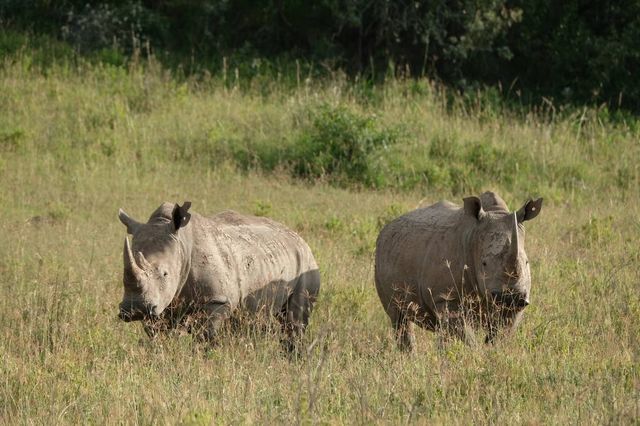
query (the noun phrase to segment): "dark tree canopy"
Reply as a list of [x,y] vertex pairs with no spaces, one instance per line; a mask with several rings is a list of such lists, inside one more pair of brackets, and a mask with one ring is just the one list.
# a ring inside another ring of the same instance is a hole
[[474,82],[512,86],[571,102],[603,102],[636,110],[640,109],[640,89],[631,72],[640,68],[640,2],[629,0],[618,1],[486,0],[319,0],[310,2],[302,0],[146,0],[138,1],[116,0],[101,1],[87,0],[4,0],[0,5],[2,25],[51,34],[66,40],[82,52],[116,46],[124,52],[130,50],[133,40],[146,41],[156,50],[192,58],[203,63],[212,63],[224,56],[235,55],[264,58],[301,58],[355,74],[379,77],[390,70],[416,76],[426,75],[463,87]]

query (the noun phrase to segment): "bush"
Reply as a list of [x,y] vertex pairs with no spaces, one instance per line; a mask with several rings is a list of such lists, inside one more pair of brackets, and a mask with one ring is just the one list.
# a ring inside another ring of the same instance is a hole
[[340,185],[353,184],[361,184],[365,186],[380,186],[384,178],[376,166],[373,156],[378,150],[386,148],[397,141],[399,132],[395,129],[386,129],[380,125],[375,115],[362,115],[342,106],[335,107],[325,104],[310,110],[311,125],[304,129],[296,143],[291,148],[288,156],[294,176],[309,179],[325,178]]

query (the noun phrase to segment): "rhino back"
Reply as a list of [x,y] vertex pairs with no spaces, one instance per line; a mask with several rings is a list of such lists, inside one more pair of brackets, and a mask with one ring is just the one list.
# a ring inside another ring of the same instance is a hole
[[194,299],[210,298],[227,299],[233,308],[246,301],[252,311],[258,309],[266,302],[274,305],[283,304],[301,277],[306,277],[318,268],[310,249],[301,237],[283,225],[267,218],[247,216],[231,211],[226,211],[208,218],[193,214],[191,269],[190,277],[182,293]]
[[[461,209],[450,202],[440,202],[431,206],[418,209],[401,216],[384,227],[379,236],[376,246],[375,280],[379,296],[388,313],[398,299],[398,289],[408,296],[406,303],[412,302],[423,308],[424,314],[432,311],[444,293],[453,286],[453,277],[462,272],[457,258],[461,252],[460,241],[464,217]],[[447,261],[451,261],[450,270],[447,266]]]

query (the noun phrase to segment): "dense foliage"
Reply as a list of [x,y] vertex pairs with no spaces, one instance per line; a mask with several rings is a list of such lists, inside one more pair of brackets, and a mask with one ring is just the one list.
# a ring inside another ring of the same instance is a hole
[[[255,64],[255,58],[282,59],[289,63],[296,59],[316,64],[331,70],[340,69],[379,80],[390,72],[439,78],[467,91],[478,83],[502,84],[505,94],[521,99],[532,94],[552,96],[563,102],[605,103],[637,110],[640,106],[640,90],[631,70],[640,68],[640,3],[633,1],[597,1],[573,0],[562,2],[547,0],[425,0],[407,1],[323,0],[311,2],[292,0],[231,1],[227,0],[138,0],[67,0],[56,2],[45,0],[4,0],[0,5],[0,19],[3,25],[52,34],[71,43],[80,51],[97,50],[130,53],[138,46],[150,46],[185,65],[209,68],[220,65],[223,57],[232,57],[241,62]],[[113,52],[104,56],[113,60]]]
[[522,10],[524,20],[510,31],[508,44],[513,52],[513,59],[509,65],[512,76],[522,78],[525,86],[545,89],[547,93],[554,93],[563,101],[576,99],[608,102],[612,106],[625,106],[636,110],[640,109],[640,90],[634,70],[640,69],[640,1],[596,1],[574,0],[558,2],[547,0],[526,1],[516,0],[513,6]]

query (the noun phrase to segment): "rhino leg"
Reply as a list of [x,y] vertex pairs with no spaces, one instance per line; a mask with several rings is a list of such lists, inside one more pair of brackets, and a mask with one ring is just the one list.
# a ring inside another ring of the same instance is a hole
[[463,317],[458,318],[450,319],[444,324],[440,328],[443,333],[440,335],[446,339],[455,338],[460,340],[469,346],[475,346],[477,343],[473,329]]
[[404,352],[415,352],[415,345],[414,322],[407,319],[405,315],[400,314],[394,319],[392,319],[392,324],[394,328],[396,340],[399,349]]
[[452,338],[456,338],[459,339],[469,346],[474,346],[477,344],[473,328],[471,325],[473,322],[472,318],[468,318],[464,311],[455,306],[453,310],[449,310],[449,307],[446,303],[441,306],[437,306],[439,319],[437,327],[440,332],[441,343]]
[[283,308],[280,318],[284,332],[286,336],[281,342],[284,349],[288,352],[296,352],[300,343],[301,338],[308,325],[314,302],[316,297],[305,290],[301,291],[296,291],[290,295],[285,306]]
[[201,340],[215,343],[215,338],[219,333],[224,324],[228,321],[231,316],[231,307],[228,301],[215,301],[207,304],[202,308],[205,318],[203,326],[198,335]]
[[286,336],[281,342],[284,349],[290,353],[298,352],[301,338],[305,331],[315,302],[319,293],[320,283],[320,276],[318,270],[312,270],[301,275],[286,303],[283,307],[279,317]]

